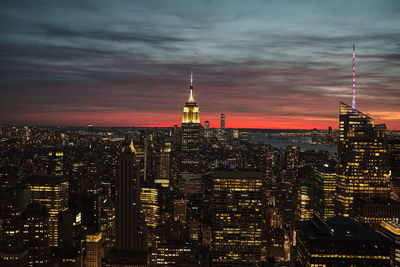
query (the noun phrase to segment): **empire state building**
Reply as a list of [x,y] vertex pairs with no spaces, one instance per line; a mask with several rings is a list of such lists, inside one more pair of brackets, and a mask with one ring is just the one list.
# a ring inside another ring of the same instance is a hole
[[182,117],[182,146],[181,170],[178,184],[178,188],[181,193],[201,193],[202,191],[201,169],[200,164],[200,147],[202,126],[200,123],[200,115],[199,108],[194,100],[193,87],[193,76],[191,75],[190,91],[189,98],[184,107]]
[[191,73],[191,78],[190,93],[189,98],[184,107],[182,117],[182,128],[184,125],[191,124],[200,124],[200,115],[199,108],[194,100],[193,91],[193,77]]

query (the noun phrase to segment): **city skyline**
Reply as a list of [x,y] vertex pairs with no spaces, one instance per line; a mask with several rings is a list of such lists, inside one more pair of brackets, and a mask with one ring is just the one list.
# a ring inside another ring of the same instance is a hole
[[149,3],[73,1],[58,5],[45,1],[39,3],[3,1],[0,5],[1,36],[0,125],[83,126],[89,125],[106,126],[170,127],[180,122],[182,104],[188,99],[189,73],[193,69],[195,98],[201,109],[201,122],[210,121],[210,127],[219,127],[220,114],[226,114],[226,128],[326,129],[330,127],[338,129],[338,101],[350,104],[352,93],[352,45],[356,44],[356,70],[357,108],[374,117],[377,123],[385,122],[389,130],[400,128],[399,94],[400,52],[400,33],[398,28],[400,4],[395,1],[359,1],[316,4],[305,1],[301,3],[261,2],[175,2],[169,3],[153,1]]

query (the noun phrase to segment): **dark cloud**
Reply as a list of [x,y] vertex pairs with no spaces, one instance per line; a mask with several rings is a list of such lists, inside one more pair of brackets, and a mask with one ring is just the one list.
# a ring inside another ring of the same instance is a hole
[[[153,124],[178,123],[182,106],[187,97],[188,73],[193,69],[195,77],[195,95],[204,118],[217,119],[219,113],[231,114],[239,120],[244,117],[256,126],[272,127],[268,120],[297,128],[303,120],[305,128],[314,120],[318,127],[337,124],[338,100],[347,101],[351,96],[351,45],[357,43],[357,90],[359,107],[376,113],[377,117],[385,119],[390,127],[399,127],[398,113],[390,117],[387,112],[398,107],[400,100],[399,86],[400,56],[400,31],[394,22],[400,22],[396,12],[399,8],[397,2],[388,1],[385,7],[368,2],[362,9],[364,13],[348,16],[348,11],[341,12],[339,3],[348,5],[344,2],[317,5],[304,1],[301,8],[290,3],[270,2],[253,2],[245,5],[241,2],[192,2],[185,4],[158,2],[142,2],[74,1],[58,5],[43,0],[34,5],[31,1],[14,2],[4,1],[0,5],[0,123],[47,123],[51,124],[82,123],[93,120],[100,124],[102,117],[112,117],[113,124],[104,120],[105,125],[131,124],[131,116],[140,124],[151,118]],[[55,120],[55,114],[61,114],[65,120]],[[154,113],[163,114],[154,120]]]

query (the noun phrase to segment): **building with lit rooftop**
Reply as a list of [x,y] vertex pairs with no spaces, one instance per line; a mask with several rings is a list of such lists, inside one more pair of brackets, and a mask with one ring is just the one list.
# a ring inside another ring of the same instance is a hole
[[203,185],[200,162],[200,148],[202,128],[200,121],[200,115],[199,108],[194,99],[193,90],[193,80],[191,75],[190,93],[189,98],[184,107],[182,117],[182,132],[181,147],[182,155],[180,167],[180,173],[178,183],[178,188],[181,193],[201,193],[203,190]]
[[314,169],[313,181],[314,193],[314,214],[318,217],[324,220],[330,217],[335,217],[335,203],[336,181],[336,170],[331,166],[327,164],[323,165]]
[[86,238],[84,242],[85,246],[85,252],[84,259],[83,263],[85,267],[100,267],[102,263],[101,258],[102,260],[102,234],[103,233],[99,232],[98,233],[90,234],[86,235]]
[[386,143],[385,139],[386,125],[375,125],[374,119],[355,109],[341,102],[340,105],[340,117],[338,150],[339,164],[336,199],[337,211],[338,215],[346,216],[350,216],[353,203],[354,197],[389,197],[388,168]]
[[58,227],[59,217],[60,213],[68,208],[68,181],[65,176],[57,175],[37,175],[29,177],[26,181],[26,185],[31,189],[32,195],[32,203],[38,203],[46,207],[46,208],[49,213],[49,242],[51,247],[58,247],[59,231]]

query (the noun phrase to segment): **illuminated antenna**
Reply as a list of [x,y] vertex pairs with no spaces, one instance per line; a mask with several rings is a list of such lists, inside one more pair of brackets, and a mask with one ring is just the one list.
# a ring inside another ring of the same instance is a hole
[[356,108],[356,93],[355,76],[355,46],[353,43],[353,80],[352,97],[352,109],[355,110]]
[[188,103],[189,102],[194,102],[193,91],[193,75],[191,70],[190,81],[190,94]]

